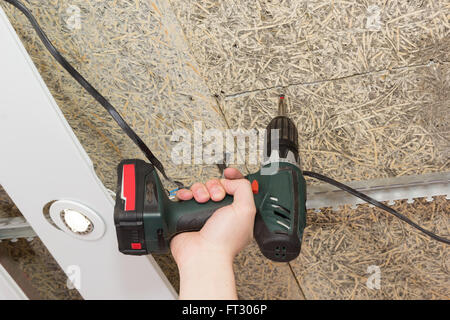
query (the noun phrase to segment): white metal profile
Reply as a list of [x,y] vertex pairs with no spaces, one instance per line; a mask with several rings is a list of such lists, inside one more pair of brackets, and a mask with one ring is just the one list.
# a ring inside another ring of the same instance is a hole
[[20,287],[16,284],[14,280],[4,268],[0,264],[0,300],[28,300],[27,296],[24,293]]
[[[176,299],[176,293],[152,257],[125,256],[118,251],[113,216],[113,199],[95,174],[92,163],[71,129],[4,13],[0,7],[0,179],[0,183],[59,264],[79,289],[82,296],[87,299]],[[43,208],[49,201],[66,200],[75,202],[87,207],[98,215],[105,227],[103,234],[95,239],[85,240],[72,236],[52,226],[43,215]]]

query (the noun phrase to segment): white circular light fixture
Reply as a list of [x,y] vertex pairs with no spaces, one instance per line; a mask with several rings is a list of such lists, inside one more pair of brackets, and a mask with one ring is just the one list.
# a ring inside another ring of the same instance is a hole
[[54,202],[50,205],[49,212],[50,218],[56,225],[60,229],[73,237],[83,240],[96,240],[102,237],[105,231],[105,225],[103,221],[97,213],[88,207],[80,203],[69,200],[59,200]]
[[85,216],[81,213],[77,211],[70,209],[64,209],[60,214],[62,219],[65,223],[74,233],[81,234],[87,234],[93,231],[93,225],[91,221]]

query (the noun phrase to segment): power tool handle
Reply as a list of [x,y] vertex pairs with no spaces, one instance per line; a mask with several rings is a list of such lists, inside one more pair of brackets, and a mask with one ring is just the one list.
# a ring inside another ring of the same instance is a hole
[[173,230],[169,230],[171,234],[177,234],[183,232],[199,231],[214,212],[223,207],[229,205],[233,202],[233,196],[227,194],[222,201],[216,202],[211,200],[205,203],[199,203],[194,199],[183,201],[171,202],[169,206],[169,212],[166,216],[168,226],[172,226]]
[[[172,229],[168,231],[172,237],[179,233],[199,231],[215,211],[232,203],[234,198],[230,195],[226,195],[222,201],[216,202],[211,200],[205,203],[199,203],[194,199],[185,201],[171,202],[170,209],[170,213],[164,216],[168,219],[167,224]],[[268,227],[265,227],[263,219],[257,214],[254,226],[254,236],[258,244],[262,244],[271,238],[272,234],[265,232]]]

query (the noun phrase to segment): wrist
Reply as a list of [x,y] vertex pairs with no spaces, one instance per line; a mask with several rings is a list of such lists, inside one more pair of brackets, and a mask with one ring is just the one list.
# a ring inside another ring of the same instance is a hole
[[197,269],[205,267],[206,268],[214,266],[228,267],[232,267],[233,263],[234,257],[233,255],[223,250],[209,250],[204,249],[194,252],[188,252],[190,254],[177,257],[176,262],[180,270],[187,270],[191,268],[195,268]]
[[235,255],[226,247],[215,245],[203,240],[198,234],[194,235],[184,233],[176,236],[171,242],[171,251],[179,269],[186,267],[188,267],[193,264],[198,265],[204,261],[207,265],[212,261],[219,261],[227,265],[232,265]]
[[227,299],[237,299],[237,295],[233,267],[233,257],[216,252],[205,253],[199,253],[183,261],[178,264],[180,279],[180,299]]

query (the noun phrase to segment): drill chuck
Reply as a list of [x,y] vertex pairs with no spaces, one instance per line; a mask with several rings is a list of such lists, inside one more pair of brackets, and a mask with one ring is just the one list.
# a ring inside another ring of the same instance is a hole
[[299,164],[298,145],[298,133],[297,129],[295,125],[291,119],[285,116],[277,116],[271,120],[266,129],[267,134],[266,147],[266,153],[267,157],[270,157],[275,146],[273,146],[274,136],[274,130],[278,130],[278,150],[279,158],[284,159],[289,158],[289,152],[293,155],[297,164]]

